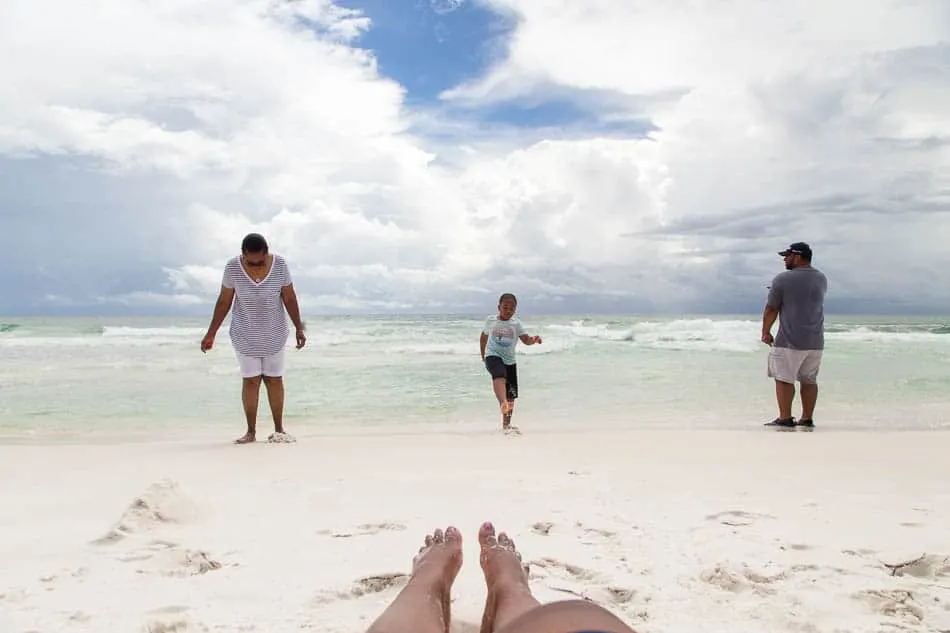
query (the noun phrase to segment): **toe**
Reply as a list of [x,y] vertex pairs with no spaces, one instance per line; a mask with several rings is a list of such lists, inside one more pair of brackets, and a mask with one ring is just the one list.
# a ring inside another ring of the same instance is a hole
[[478,538],[479,542],[482,548],[494,548],[497,544],[497,540],[495,534],[495,528],[491,522],[484,522],[479,529]]
[[514,544],[513,542],[506,533],[503,532],[498,535],[498,543],[506,549],[510,550],[514,550]]
[[453,526],[449,526],[445,532],[445,537],[446,541],[451,542],[457,542],[461,541],[461,533],[457,528]]
[[434,542],[433,536],[431,535],[426,535],[425,540],[425,547],[427,548],[432,546]]
[[432,538],[435,544],[439,544],[444,543],[444,534],[441,528],[435,530]]

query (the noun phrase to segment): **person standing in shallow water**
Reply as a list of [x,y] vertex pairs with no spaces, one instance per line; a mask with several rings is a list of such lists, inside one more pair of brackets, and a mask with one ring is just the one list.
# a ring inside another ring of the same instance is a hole
[[498,314],[487,317],[480,339],[480,350],[482,361],[492,378],[493,389],[501,410],[503,430],[511,429],[511,421],[515,400],[518,396],[518,380],[515,350],[518,340],[527,345],[543,343],[541,337],[527,334],[519,318],[515,316],[517,300],[514,294],[504,292],[499,299]]
[[204,353],[213,348],[216,333],[234,304],[229,333],[242,375],[242,399],[247,425],[246,434],[234,441],[243,444],[256,441],[256,426],[261,381],[265,386],[276,432],[269,437],[269,441],[293,441],[285,432],[282,420],[284,401],[284,350],[289,333],[285,310],[295,327],[296,349],[300,349],[307,343],[288,264],[282,256],[270,253],[266,240],[260,234],[252,233],[244,237],[241,246],[241,254],[230,259],[225,265],[221,288],[209,327],[199,346]]
[[[761,341],[770,346],[767,375],[774,379],[779,416],[765,426],[814,428],[813,416],[818,394],[818,378],[824,347],[824,302],[827,289],[827,277],[812,265],[812,248],[806,242],[796,242],[777,254],[783,257],[786,270],[775,276],[770,287],[763,314]],[[792,412],[796,381],[800,382],[802,413],[797,422],[794,418]],[[776,318],[780,321],[777,335],[773,337],[771,330]]]

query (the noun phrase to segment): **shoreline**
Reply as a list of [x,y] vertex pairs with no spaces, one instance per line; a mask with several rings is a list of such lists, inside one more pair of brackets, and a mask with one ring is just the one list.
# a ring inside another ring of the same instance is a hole
[[[543,428],[525,424],[521,435],[503,436],[499,424],[479,426],[468,423],[464,427],[453,431],[451,422],[434,425],[413,424],[393,426],[375,425],[340,428],[325,427],[317,429],[305,426],[303,431],[288,430],[300,446],[322,440],[384,440],[392,438],[474,438],[499,437],[513,441],[517,440],[585,436],[626,436],[670,434],[693,438],[721,434],[743,436],[754,434],[816,434],[821,436],[856,435],[930,435],[950,432],[950,425],[929,428],[856,426],[819,426],[812,430],[796,429],[792,430],[765,428],[760,422],[754,426],[736,426],[716,428],[657,424],[635,428],[612,428],[608,426],[596,426],[592,428],[558,426]],[[27,434],[0,434],[0,451],[3,447],[82,446],[179,446],[197,445],[206,446],[230,445],[232,440],[244,432],[243,426],[233,424],[218,431],[205,428],[198,430],[181,429],[181,433],[170,430],[159,433],[143,432],[109,433],[98,431],[87,434],[79,432],[38,436]],[[273,430],[269,420],[255,445],[269,444],[266,439]]]

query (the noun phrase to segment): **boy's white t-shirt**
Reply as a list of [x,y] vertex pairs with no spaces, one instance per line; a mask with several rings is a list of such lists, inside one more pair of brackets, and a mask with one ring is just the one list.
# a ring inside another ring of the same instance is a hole
[[515,365],[515,348],[520,336],[524,335],[526,332],[519,318],[514,316],[507,320],[501,320],[497,314],[487,317],[482,333],[489,335],[486,347],[486,356],[497,356],[507,365]]

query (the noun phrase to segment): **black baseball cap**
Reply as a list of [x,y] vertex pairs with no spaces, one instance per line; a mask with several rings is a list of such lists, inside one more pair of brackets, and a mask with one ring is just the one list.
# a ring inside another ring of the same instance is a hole
[[812,254],[811,246],[804,242],[796,242],[789,245],[787,249],[778,252],[778,255],[784,257],[793,254],[798,254],[809,258]]

